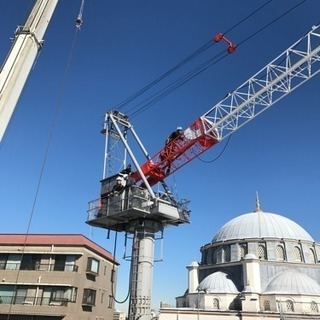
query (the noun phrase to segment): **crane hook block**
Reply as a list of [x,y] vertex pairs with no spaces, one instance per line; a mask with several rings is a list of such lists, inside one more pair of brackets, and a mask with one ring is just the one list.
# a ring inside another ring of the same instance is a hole
[[220,42],[222,40],[226,41],[226,42],[228,45],[227,52],[230,54],[234,52],[236,48],[236,45],[235,45],[224,36],[224,34],[220,33],[219,33],[214,37],[214,41],[216,42]]

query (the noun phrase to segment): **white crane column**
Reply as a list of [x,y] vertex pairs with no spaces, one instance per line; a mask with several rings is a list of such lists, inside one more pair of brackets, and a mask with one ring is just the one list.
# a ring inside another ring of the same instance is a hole
[[13,113],[30,71],[40,49],[41,49],[43,41],[43,37],[58,2],[58,0],[36,0],[32,10],[24,26],[17,29],[13,43],[10,51],[6,58],[4,63],[0,71],[0,142],[1,142]]
[[131,273],[130,277],[131,279],[131,288],[129,316],[129,320],[151,320],[151,307],[152,287],[154,256],[155,233],[162,229],[161,224],[155,221],[149,220],[137,220],[132,223],[130,227],[134,232],[134,236],[132,250]]

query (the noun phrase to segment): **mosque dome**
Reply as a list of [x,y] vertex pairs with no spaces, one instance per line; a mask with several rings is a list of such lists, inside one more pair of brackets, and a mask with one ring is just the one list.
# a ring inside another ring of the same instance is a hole
[[234,283],[231,279],[228,274],[227,274],[223,272],[219,271],[213,273],[208,276],[199,284],[198,289],[200,291],[204,291],[208,293],[235,293],[235,294],[239,293]]
[[287,270],[282,272],[274,277],[270,282],[267,287],[264,293],[267,294],[292,294],[313,295],[320,295],[320,286],[315,280],[311,278],[306,274],[299,272],[295,270]]
[[287,218],[277,214],[264,212],[260,210],[253,212],[241,215],[231,220],[221,227],[217,234],[213,238],[212,242],[218,242],[222,241],[243,239],[262,238],[294,239],[295,240],[314,241],[308,232],[295,222]]

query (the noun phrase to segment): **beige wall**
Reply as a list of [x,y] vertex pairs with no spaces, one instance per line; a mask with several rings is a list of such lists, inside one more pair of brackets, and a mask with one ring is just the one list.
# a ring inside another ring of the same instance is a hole
[[[27,296],[34,296],[38,287],[38,294],[41,295],[44,287],[59,286],[64,287],[77,288],[77,294],[75,302],[69,302],[63,306],[53,303],[50,305],[38,305],[17,303],[12,305],[4,303],[0,303],[0,315],[6,314],[10,311],[13,314],[61,316],[58,319],[71,320],[85,320],[90,319],[109,320],[113,318],[113,313],[114,303],[110,309],[109,298],[112,294],[111,283],[111,274],[113,267],[113,263],[97,253],[84,246],[40,246],[35,246],[25,247],[24,254],[40,254],[45,258],[41,260],[41,266],[40,270],[0,270],[0,291],[2,286],[9,285],[11,286],[16,284],[25,288],[31,288],[27,290]],[[60,254],[76,256],[77,271],[49,271],[48,264],[50,262],[54,263],[55,256]],[[83,295],[84,289],[90,289],[96,291],[95,305],[91,306],[82,306]],[[99,261],[99,271],[97,275],[92,275],[86,271],[89,257]],[[21,254],[22,250],[21,246],[6,246],[0,245],[0,254]],[[115,265],[114,286],[114,291],[116,287],[117,267]]]

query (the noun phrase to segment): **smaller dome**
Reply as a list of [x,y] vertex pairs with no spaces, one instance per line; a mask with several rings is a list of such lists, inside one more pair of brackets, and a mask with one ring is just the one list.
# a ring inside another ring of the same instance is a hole
[[307,275],[297,271],[293,270],[287,270],[282,272],[274,277],[270,282],[267,287],[264,293],[289,294],[317,295],[320,295],[320,286],[315,280],[311,278]]
[[239,292],[236,287],[234,283],[231,279],[229,275],[223,272],[218,271],[218,272],[213,273],[208,276],[199,284],[198,289],[200,291],[204,291],[208,293],[233,293],[238,294]]
[[199,265],[197,261],[192,261],[188,267],[198,267]]

